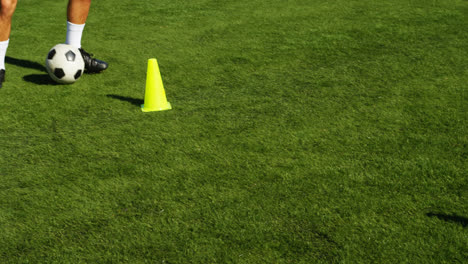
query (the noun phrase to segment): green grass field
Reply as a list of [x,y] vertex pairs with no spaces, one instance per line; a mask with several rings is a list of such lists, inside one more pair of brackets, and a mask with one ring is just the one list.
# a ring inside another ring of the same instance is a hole
[[[0,263],[465,263],[468,258],[468,183],[467,166],[468,2],[464,0],[269,0],[224,0],[94,1],[83,38],[83,47],[111,65],[104,74],[87,75],[73,85],[55,85],[45,73],[44,61],[50,47],[65,41],[65,0],[19,1],[6,60],[7,79],[0,93]],[[167,97],[173,108],[169,111],[144,113],[139,109],[144,97],[147,59],[158,58]]]

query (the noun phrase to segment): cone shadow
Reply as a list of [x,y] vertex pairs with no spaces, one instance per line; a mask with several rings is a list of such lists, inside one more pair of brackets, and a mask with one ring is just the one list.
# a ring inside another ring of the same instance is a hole
[[107,97],[130,103],[133,105],[140,107],[144,102],[144,100],[135,98],[122,96],[113,94],[108,94]]

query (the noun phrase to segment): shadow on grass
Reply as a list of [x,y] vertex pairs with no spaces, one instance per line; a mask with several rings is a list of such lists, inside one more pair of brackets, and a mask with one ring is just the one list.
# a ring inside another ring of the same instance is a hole
[[[40,64],[40,63],[6,56],[5,61],[6,63],[18,66],[25,68],[28,68],[38,70],[46,73],[47,71],[44,65]],[[23,77],[23,80],[39,85],[59,85],[51,79],[48,74],[30,74],[32,75],[27,75]]]
[[107,97],[130,103],[133,105],[140,107],[144,102],[144,100],[130,97],[126,97],[118,95],[112,94],[108,94]]
[[30,74],[32,75],[27,75],[23,77],[24,80],[38,85],[59,85],[59,84],[52,80],[48,74]]
[[35,69],[43,72],[47,72],[45,66],[39,63],[27,60],[19,59],[7,56],[6,55],[5,60],[6,63],[22,67],[27,68]]
[[453,222],[462,225],[463,227],[467,227],[468,225],[468,218],[456,215],[450,215],[438,213],[433,213],[431,212],[426,214],[429,217],[436,217],[441,220],[448,222]]

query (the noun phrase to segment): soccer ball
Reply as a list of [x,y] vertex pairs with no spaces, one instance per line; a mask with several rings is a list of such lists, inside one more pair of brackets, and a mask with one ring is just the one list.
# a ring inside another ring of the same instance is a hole
[[70,84],[76,82],[82,75],[84,71],[84,61],[80,52],[78,48],[65,44],[57,44],[50,50],[47,56],[46,61],[46,68],[49,75],[53,80],[59,83]]

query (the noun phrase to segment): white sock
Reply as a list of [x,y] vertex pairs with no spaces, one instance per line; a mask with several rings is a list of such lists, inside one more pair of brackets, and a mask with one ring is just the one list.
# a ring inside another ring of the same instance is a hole
[[67,22],[67,28],[66,41],[65,43],[73,46],[77,48],[81,48],[81,40],[85,24],[74,24],[68,21]]
[[9,39],[5,41],[0,41],[0,69],[5,69],[5,59],[6,53],[9,43]]

